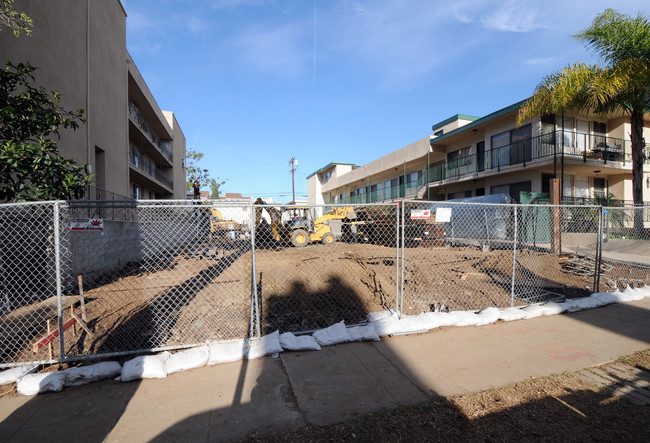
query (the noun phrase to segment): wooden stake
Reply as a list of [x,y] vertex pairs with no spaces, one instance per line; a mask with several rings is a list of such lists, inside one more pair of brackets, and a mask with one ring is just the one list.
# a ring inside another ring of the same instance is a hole
[[84,321],[77,316],[75,316],[74,319],[82,328],[85,331],[92,337],[94,337],[94,335],[85,321]]
[[[74,306],[75,305],[71,305],[70,307],[72,319],[73,318],[75,317]],[[77,335],[76,323],[77,322],[73,323],[73,332],[75,338]]]
[[[51,340],[48,344],[48,352],[49,360],[52,360],[53,357],[52,352],[52,345]],[[51,332],[50,319],[47,319],[47,328],[48,336]]]
[[78,282],[80,299],[80,303],[82,315],[83,322],[87,322],[85,306],[85,302],[83,290],[83,284],[82,275],[78,275]]

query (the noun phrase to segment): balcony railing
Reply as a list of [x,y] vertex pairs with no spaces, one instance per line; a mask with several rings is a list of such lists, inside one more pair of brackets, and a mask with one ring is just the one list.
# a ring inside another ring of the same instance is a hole
[[130,149],[129,156],[130,164],[146,174],[167,186],[168,188],[173,189],[173,180],[166,176],[163,170],[155,165],[152,161],[146,158],[131,146]]
[[[515,165],[526,165],[532,161],[553,157],[559,160],[564,152],[565,158],[600,164],[628,165],[632,164],[631,141],[600,135],[583,134],[571,131],[556,131],[527,139],[489,150],[480,155],[474,154],[425,168],[424,172],[419,180],[342,199],[340,203],[371,203],[400,198],[408,198],[416,196],[419,190],[428,183],[434,183],[478,174],[485,171],[499,171],[503,168]],[[650,144],[646,144],[644,150],[645,162],[650,165]]]
[[171,143],[166,141],[162,141],[156,133],[150,126],[141,114],[135,102],[129,101],[128,111],[130,117],[139,128],[159,150],[163,156],[172,162],[172,156]]

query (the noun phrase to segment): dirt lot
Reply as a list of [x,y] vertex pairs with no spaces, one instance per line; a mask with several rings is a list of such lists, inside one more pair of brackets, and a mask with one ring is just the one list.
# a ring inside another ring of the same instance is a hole
[[[246,242],[224,248],[191,248],[166,257],[158,256],[129,266],[103,279],[85,284],[87,322],[94,335],[78,330],[76,336],[66,331],[67,354],[71,355],[114,352],[201,343],[207,340],[238,338],[246,336],[250,328],[252,283],[250,272],[253,256]],[[304,248],[280,247],[257,249],[255,253],[257,290],[262,314],[262,332],[283,331],[307,331],[329,326],[342,320],[349,324],[365,321],[368,313],[395,308],[399,266],[395,248],[379,245],[337,242],[331,245],[314,244]],[[529,249],[517,252],[514,275],[515,291],[511,293],[513,274],[513,252],[506,250],[485,250],[470,246],[408,247],[404,252],[404,312],[410,315],[432,310],[448,311],[510,306],[512,295],[516,306],[561,297],[580,297],[590,295],[594,276],[581,276],[561,271],[571,256],[557,257]],[[46,347],[36,355],[31,353],[31,343],[45,332],[45,317],[41,315],[11,320],[11,313],[0,320],[1,329],[18,331],[27,321],[31,328],[24,336],[12,338],[22,355],[4,355],[5,361],[24,359],[47,359]],[[618,265],[608,270],[601,282],[601,290],[611,289],[623,281],[648,282],[647,270]],[[77,295],[67,297],[79,309]],[[56,359],[59,341],[54,341],[54,355]],[[75,288],[68,288],[71,294],[77,293]]]

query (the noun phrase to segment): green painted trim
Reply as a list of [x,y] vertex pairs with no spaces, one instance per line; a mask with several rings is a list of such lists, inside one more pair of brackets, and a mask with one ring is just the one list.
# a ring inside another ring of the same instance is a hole
[[430,144],[433,145],[445,139],[462,132],[465,131],[511,112],[517,110],[523,106],[527,99],[521,101],[500,110],[494,112],[478,119],[470,123],[445,134],[443,134],[435,138],[430,140]]
[[432,128],[434,132],[438,132],[435,130],[438,129],[443,126],[454,121],[462,119],[465,120],[469,120],[474,121],[479,119],[481,117],[475,116],[473,116],[465,114],[456,114],[456,115],[446,119],[436,124],[432,125]]
[[346,163],[332,162],[323,167],[316,171],[310,174],[306,177],[308,179],[316,174],[324,171],[333,166],[340,165],[351,166],[354,168],[352,169],[357,168],[361,166],[351,163]]

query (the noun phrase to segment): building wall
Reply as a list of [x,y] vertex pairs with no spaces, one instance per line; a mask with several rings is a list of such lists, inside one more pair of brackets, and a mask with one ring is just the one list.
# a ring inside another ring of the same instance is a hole
[[186,193],[185,180],[186,182],[186,176],[184,164],[186,148],[186,140],[174,113],[170,111],[163,111],[164,116],[172,129],[173,145],[172,151],[173,153],[173,169],[174,191],[173,198],[181,200],[185,199]]
[[103,158],[106,174],[105,187],[114,192],[126,193],[126,185],[124,178],[127,168],[124,149],[114,149],[125,145],[126,137],[126,123],[124,111],[127,93],[125,79],[126,15],[119,1],[63,0],[17,0],[14,4],[14,9],[26,12],[34,21],[32,36],[15,37],[8,31],[0,32],[3,61],[28,62],[37,68],[35,84],[62,93],[61,106],[66,109],[84,108],[87,122],[75,131],[70,129],[61,131],[61,137],[57,144],[62,155],[81,164],[90,164],[96,172],[95,145],[106,152]]
[[175,183],[173,188],[152,190],[146,197],[184,198],[184,173],[182,165],[185,154],[185,138],[175,118],[167,121],[126,49],[126,13],[119,0],[16,0],[13,7],[18,11],[24,11],[34,22],[32,36],[16,37],[8,31],[0,32],[3,63],[7,60],[17,63],[28,62],[37,68],[35,85],[61,93],[61,107],[70,110],[84,108],[86,123],[82,123],[76,131],[70,129],[62,130],[57,144],[62,155],[80,164],[89,165],[95,177],[95,186],[129,197],[132,193],[131,170],[129,163],[130,127],[128,109],[129,100],[135,98],[143,109],[147,121],[163,140],[175,140],[172,164],[158,161],[155,157],[148,156],[155,164],[162,164],[165,176]]

